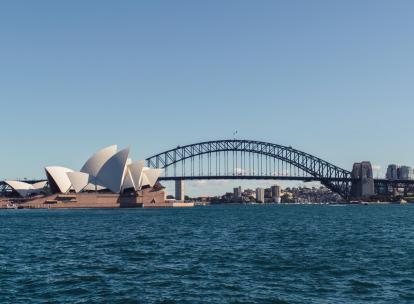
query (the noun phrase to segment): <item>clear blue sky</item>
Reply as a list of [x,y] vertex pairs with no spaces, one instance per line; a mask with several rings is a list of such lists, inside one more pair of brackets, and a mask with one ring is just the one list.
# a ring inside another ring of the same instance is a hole
[[43,177],[42,166],[56,164],[79,169],[86,158],[97,149],[115,143],[121,146],[131,145],[133,158],[143,158],[172,147],[198,141],[232,137],[233,130],[238,129],[239,138],[256,139],[292,146],[323,158],[345,168],[351,168],[354,161],[369,160],[383,169],[390,162],[414,165],[413,117],[414,105],[414,1],[306,1],[2,1],[0,5],[0,80],[1,126],[0,178]]

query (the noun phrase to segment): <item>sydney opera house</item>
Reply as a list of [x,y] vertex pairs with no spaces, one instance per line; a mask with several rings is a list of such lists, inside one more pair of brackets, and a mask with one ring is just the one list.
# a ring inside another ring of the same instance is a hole
[[29,208],[57,208],[62,207],[66,208],[121,207],[139,207],[152,206],[167,207],[168,203],[165,199],[165,190],[157,181],[163,170],[145,167],[145,160],[135,161],[129,158],[129,148],[118,151],[117,146],[112,145],[97,152],[87,160],[79,171],[60,166],[45,166],[45,174],[47,180],[35,183],[7,180],[3,182],[10,193],[19,197],[22,206]]

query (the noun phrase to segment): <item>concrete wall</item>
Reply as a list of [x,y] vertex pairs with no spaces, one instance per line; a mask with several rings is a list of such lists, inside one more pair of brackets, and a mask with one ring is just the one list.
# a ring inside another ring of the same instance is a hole
[[165,190],[154,191],[151,187],[134,193],[120,195],[108,193],[109,194],[99,193],[82,193],[65,195],[63,194],[56,194],[44,197],[38,198],[19,204],[25,208],[109,208],[140,207],[161,204],[165,204]]

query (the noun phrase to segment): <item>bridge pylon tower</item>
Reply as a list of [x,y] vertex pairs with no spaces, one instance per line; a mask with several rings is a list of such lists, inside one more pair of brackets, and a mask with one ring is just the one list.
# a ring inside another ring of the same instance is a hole
[[182,179],[178,179],[176,180],[175,181],[175,199],[180,201],[184,201],[185,199],[185,192],[184,180]]

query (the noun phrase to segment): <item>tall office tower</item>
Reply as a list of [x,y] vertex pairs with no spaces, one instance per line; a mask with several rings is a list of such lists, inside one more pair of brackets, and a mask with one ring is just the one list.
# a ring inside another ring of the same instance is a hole
[[242,190],[241,186],[238,187],[233,189],[233,194],[234,198],[239,199],[242,197]]
[[281,187],[277,185],[273,185],[272,187],[271,185],[271,189],[273,202],[278,203],[282,202],[281,201]]
[[393,180],[397,180],[398,178],[398,166],[395,164],[390,164],[387,169],[386,178],[386,179]]
[[256,201],[262,203],[266,202],[265,201],[265,192],[263,188],[256,188]]
[[403,180],[408,180],[412,179],[412,173],[413,171],[411,167],[407,166],[401,166],[399,169],[398,179]]

